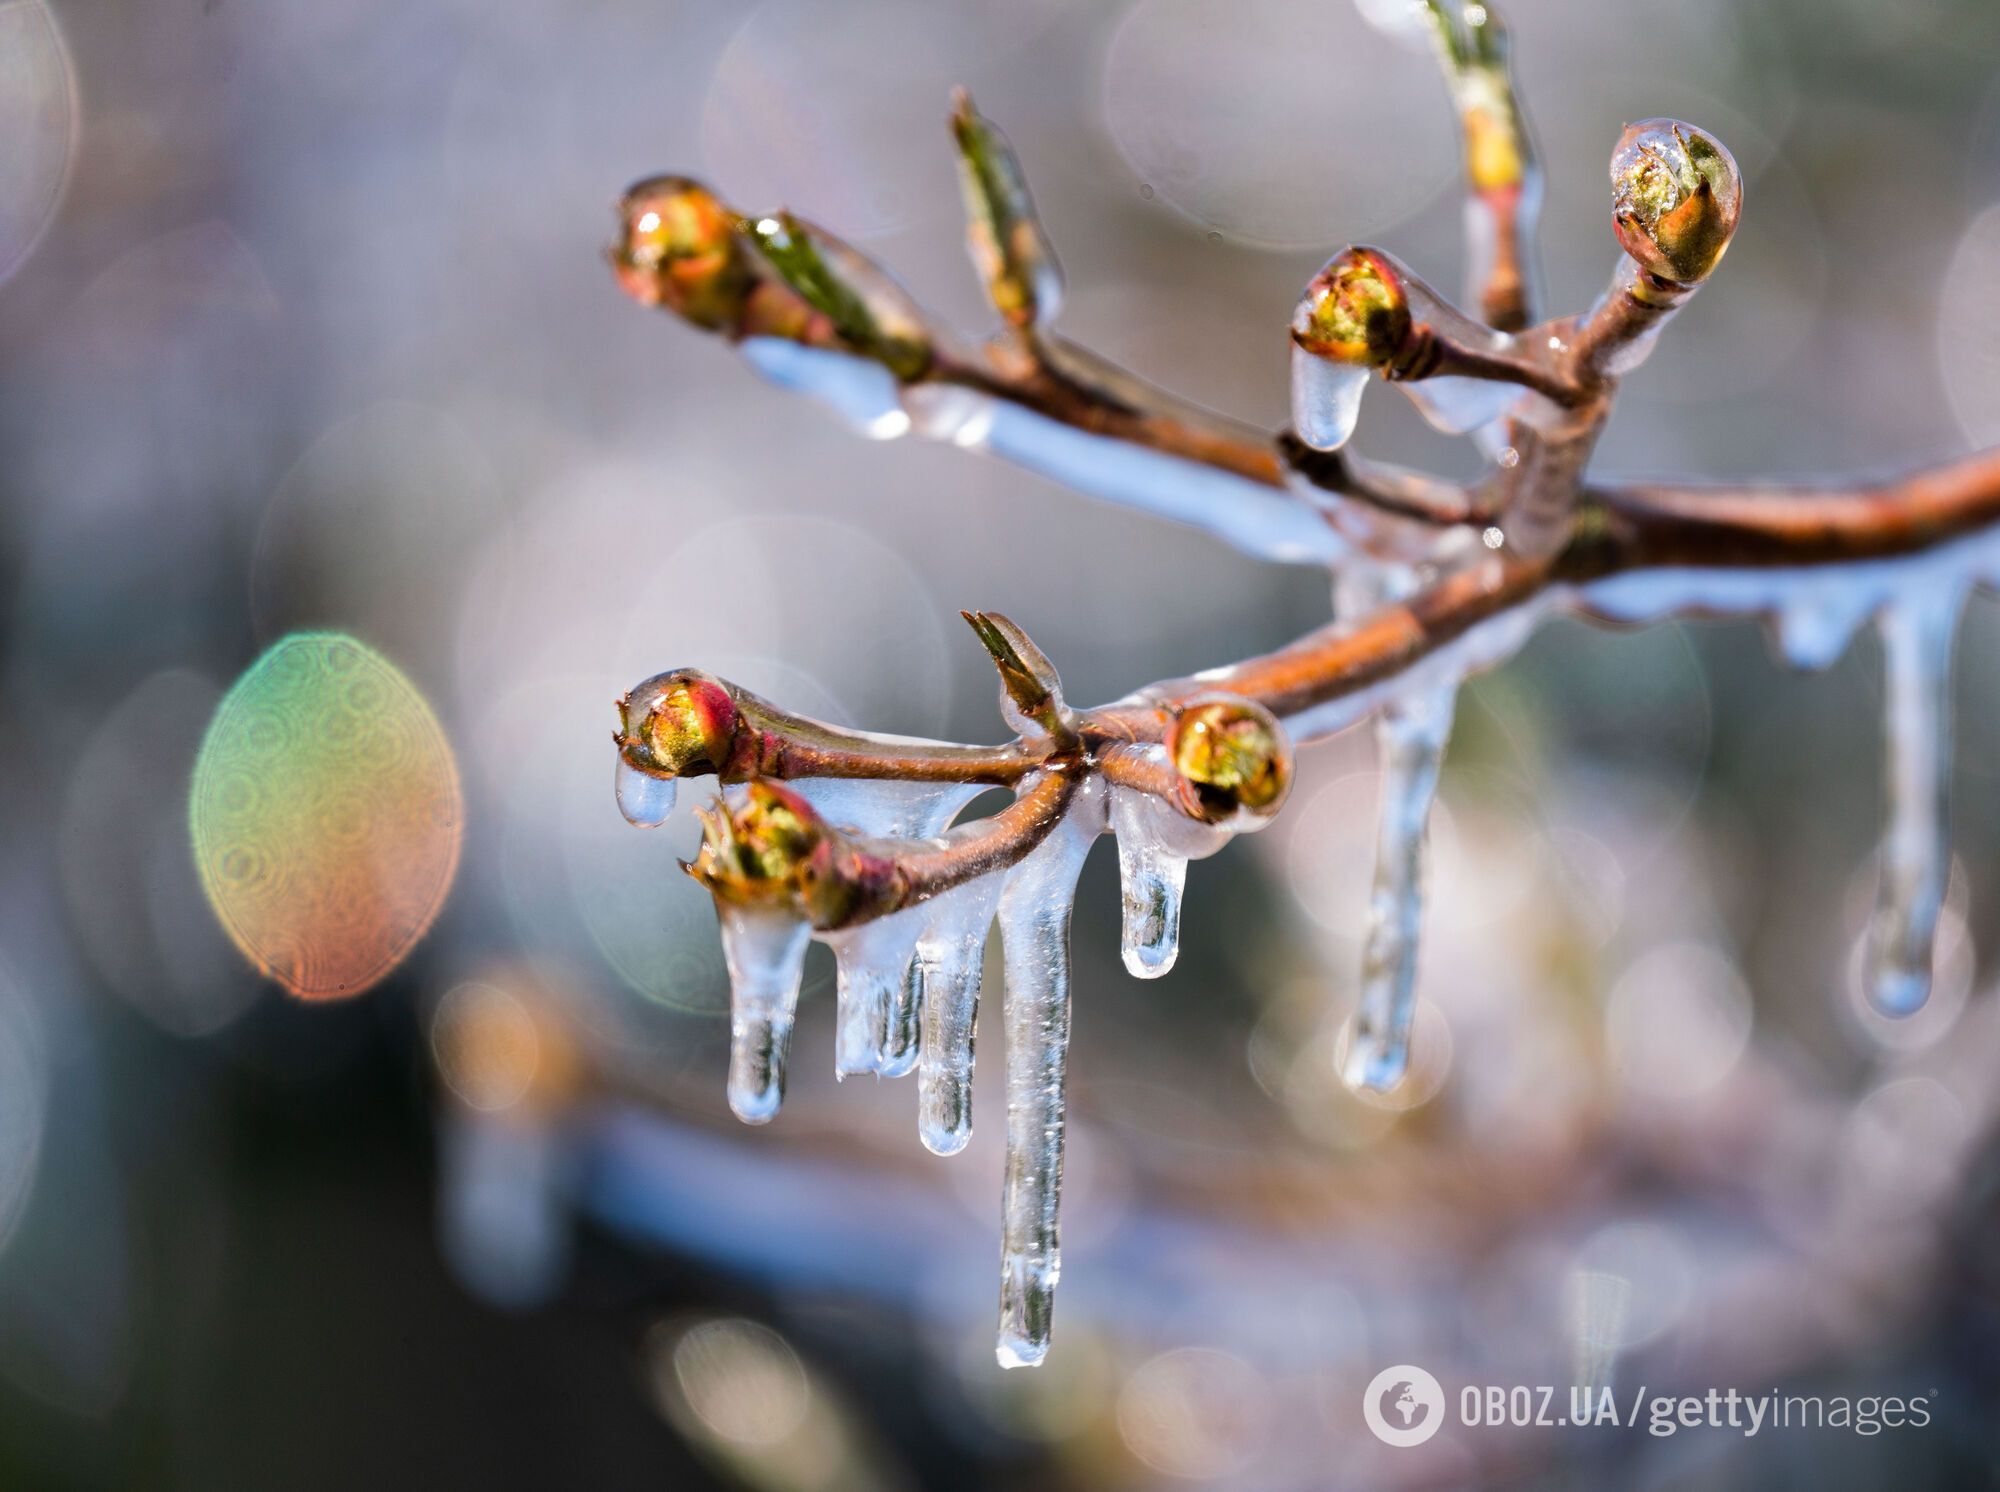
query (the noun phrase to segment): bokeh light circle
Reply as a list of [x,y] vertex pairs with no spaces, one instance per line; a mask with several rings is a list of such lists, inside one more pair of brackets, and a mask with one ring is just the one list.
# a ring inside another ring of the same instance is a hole
[[1662,1100],[1696,1100],[1715,1089],[1739,1064],[1748,1048],[1753,1020],[1749,993],[1735,964],[1714,948],[1695,942],[1658,946],[1639,957],[1620,978],[1609,996],[1605,1020],[1605,1041],[1620,1078],[1632,1090]]
[[1968,440],[1980,444],[2000,441],[2000,345],[1992,329],[2000,323],[2000,203],[1995,203],[1977,216],[1962,234],[1945,275],[1938,297],[1937,350],[1949,403]]
[[0,155],[0,282],[25,262],[51,221],[68,176],[76,130],[76,92],[70,64],[56,21],[41,0],[14,0],[0,5],[0,138],[8,143]]
[[1428,63],[1383,38],[1353,7],[1308,0],[1247,0],[1221,7],[1204,0],[1146,0],[1131,10],[1110,42],[1104,67],[1102,111],[1114,143],[1151,195],[1223,238],[1266,248],[1323,248],[1374,235],[1420,208],[1456,174],[1456,145],[1443,110],[1408,108],[1410,90],[1435,87]]
[[333,998],[356,994],[385,976],[423,936],[442,905],[456,872],[463,821],[461,789],[452,751],[426,700],[395,666],[357,640],[337,633],[298,633],[280,640],[228,691],[210,724],[195,765],[189,820],[197,866],[211,906],[238,947],[259,969],[302,998]]

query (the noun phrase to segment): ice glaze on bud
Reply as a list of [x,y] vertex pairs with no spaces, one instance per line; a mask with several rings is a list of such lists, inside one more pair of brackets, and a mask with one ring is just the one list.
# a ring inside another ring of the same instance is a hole
[[1612,156],[1610,170],[1614,196],[1614,228],[1621,247],[1645,272],[1679,284],[1695,284],[1706,278],[1722,258],[1739,220],[1742,196],[1741,176],[1731,154],[1717,141],[1686,124],[1668,119],[1651,119],[1627,126]]
[[905,902],[908,883],[894,862],[828,824],[802,795],[770,780],[756,779],[734,803],[723,800],[701,814],[705,835],[696,859],[685,868],[719,898],[736,905],[788,909],[816,928],[831,930],[887,913]]
[[618,742],[622,756],[637,769],[658,776],[681,776],[698,769],[722,771],[732,751],[739,717],[734,699],[722,682],[700,671],[683,669],[651,677],[619,701],[620,729]]
[[[933,348],[921,311],[887,272],[829,232],[782,210],[772,215],[737,219],[737,231],[753,244],[782,285],[776,286],[805,311],[820,318],[839,343],[887,366],[899,379],[914,379],[929,365]],[[759,327],[761,333],[816,343],[822,340],[812,325]]]
[[1044,734],[1063,744],[1075,742],[1075,721],[1064,699],[1059,677],[1048,659],[1019,626],[1000,613],[964,611],[960,612],[991,655],[1000,674],[1002,711],[1010,726],[1022,734]]
[[807,863],[827,842],[827,828],[818,814],[802,796],[775,783],[757,779],[734,804],[724,801],[701,813],[704,837],[696,858],[688,867],[689,873],[722,898],[742,905],[800,901],[802,876]]
[[1294,770],[1290,743],[1281,725],[1266,707],[1239,696],[1215,693],[1192,701],[1178,709],[1165,740],[1169,759],[1180,781],[1180,807],[1192,817],[1211,823],[1222,823],[1242,811],[1263,818],[1277,812],[1289,790]]
[[1060,268],[1039,221],[1016,155],[998,127],[978,113],[968,92],[961,88],[954,93],[951,126],[959,152],[961,184],[968,214],[968,248],[994,306],[1011,325],[1024,326],[1051,321],[1059,306],[1063,288]]
[[1291,327],[1293,342],[1312,355],[1352,366],[1383,367],[1400,355],[1411,333],[1412,319],[1402,278],[1386,257],[1372,249],[1355,247],[1336,255],[1310,282],[1295,311]]
[[703,185],[682,176],[661,176],[642,181],[627,191],[618,208],[622,233],[608,253],[622,289],[640,303],[672,311],[709,330],[735,330],[755,282],[731,212]]

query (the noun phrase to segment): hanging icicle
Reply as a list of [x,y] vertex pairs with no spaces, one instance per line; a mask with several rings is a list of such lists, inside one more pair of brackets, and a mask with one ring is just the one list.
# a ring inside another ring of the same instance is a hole
[[[1215,854],[1232,838],[1236,828],[1197,822],[1151,793],[1116,789],[1111,798],[1111,822],[1118,846],[1123,914],[1121,949],[1125,969],[1136,978],[1153,979],[1170,972],[1177,958],[1184,885],[1189,861]],[[1150,749],[1164,760],[1164,747]]]
[[727,1091],[731,1110],[746,1123],[759,1124],[772,1120],[782,1103],[789,1049],[808,938],[807,924],[785,913],[765,909],[727,908],[720,911],[723,948],[731,986],[731,1050]]
[[1455,706],[1458,683],[1453,680],[1389,702],[1378,719],[1377,734],[1381,759],[1381,797],[1376,866],[1368,916],[1359,1001],[1343,1063],[1343,1078],[1351,1088],[1380,1092],[1391,1090],[1407,1072],[1423,908],[1426,832]]
[[974,1039],[987,937],[1005,877],[990,874],[945,893],[929,906],[930,921],[918,945],[916,966],[922,982],[922,1034],[919,1064],[919,1133],[924,1146],[938,1155],[956,1154],[971,1140]]
[[1949,776],[1951,757],[1951,656],[1963,593],[1951,584],[1889,601],[1878,618],[1885,665],[1885,723],[1887,822],[1881,847],[1877,901],[1870,932],[1869,995],[1884,1015],[1914,1014],[1929,998],[1934,938],[1948,882],[1951,854],[1948,836]]
[[1080,786],[1067,817],[1034,852],[1009,873],[999,904],[1006,981],[1007,1137],[1003,1200],[1002,1258],[998,1360],[1004,1368],[1040,1363],[1048,1350],[1055,1288],[1060,1271],[1059,1208],[1064,1147],[1066,1058],[1070,1027],[1070,918],[1077,879],[1090,847],[1106,823],[1105,789],[1094,779]]

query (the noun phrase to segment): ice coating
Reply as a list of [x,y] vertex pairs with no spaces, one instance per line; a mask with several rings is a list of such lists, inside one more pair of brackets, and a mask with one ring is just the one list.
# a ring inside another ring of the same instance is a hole
[[[917,1065],[923,988],[914,958],[919,938],[933,913],[929,906],[912,907],[856,928],[823,935],[837,959],[835,1072],[837,1079],[866,1072],[893,1078],[908,1074]],[[789,784],[830,822],[866,835],[896,838],[929,838],[941,833],[983,787],[975,784],[828,778],[800,778]]]
[[914,1061],[910,988],[915,950],[928,908],[919,905],[823,938],[837,955],[835,1072],[838,1079],[865,1073],[896,1077],[908,1072]]
[[1781,658],[1793,667],[1816,671],[1826,669],[1839,659],[1878,601],[1867,588],[1841,584],[1836,578],[1815,575],[1799,584],[1776,613],[1776,642]]
[[[1197,823],[1153,794],[1114,788],[1111,800],[1110,817],[1118,848],[1123,916],[1120,952],[1127,971],[1137,978],[1157,978],[1169,972],[1176,961],[1187,862],[1216,853],[1233,836],[1234,828]],[[1164,747],[1150,749],[1164,757]]]
[[1951,657],[1962,595],[1955,587],[1939,592],[1908,596],[1885,607],[1878,621],[1884,656],[1887,822],[1881,847],[1877,900],[1870,931],[1868,990],[1872,1003],[1885,1015],[1906,1016],[1921,1008],[1930,994],[1934,938],[1947,887],[1951,856],[1948,827],[1951,744]]
[[718,904],[724,953],[731,986],[731,1050],[727,1094],[732,1111],[746,1123],[762,1124],[774,1117],[783,1099],[786,1065],[808,939],[808,925],[786,913]]
[[1381,757],[1381,797],[1376,863],[1363,959],[1360,997],[1343,1063],[1343,1078],[1351,1088],[1380,1092],[1391,1090],[1407,1072],[1423,905],[1426,831],[1455,707],[1456,680],[1394,699],[1382,712],[1376,729]]
[[997,1358],[1004,1368],[1041,1363],[1049,1347],[1054,1293],[1060,1271],[1059,1208],[1064,1147],[1066,1055],[1070,1028],[1070,920],[1076,882],[1091,844],[1104,827],[1106,815],[1103,787],[1093,779],[1079,786],[1068,814],[1035,851],[1010,872],[998,906],[1006,978],[1007,1136],[1003,1200],[1001,1293]]
[[1328,564],[1349,553],[1350,548],[1314,505],[1286,492],[1214,467],[1201,465],[1112,438],[1090,434],[976,390],[918,383],[903,390],[903,403],[918,433],[970,450],[987,452],[1092,497],[1200,529],[1245,554],[1278,563]]
[[760,374],[779,387],[815,396],[866,437],[889,440],[909,432],[910,419],[901,406],[897,379],[887,368],[869,359],[841,352],[809,347],[779,337],[748,337],[740,344],[743,355]]
[[627,761],[621,753],[617,761],[616,780],[616,798],[621,814],[630,824],[640,827],[659,827],[672,814],[677,798],[677,780],[670,777],[658,777],[644,772]]
[[867,835],[900,838],[929,838],[946,829],[961,809],[986,788],[974,784],[822,777],[799,778],[787,783],[831,823]]
[[1357,426],[1362,397],[1370,376],[1369,368],[1330,361],[1294,345],[1291,356],[1291,414],[1293,429],[1301,441],[1316,450],[1333,451],[1345,446]]
[[918,1070],[919,1133],[925,1147],[939,1155],[957,1154],[969,1142],[972,1131],[972,1083],[975,1052],[974,1039],[988,930],[1006,877],[993,873],[950,890],[927,905],[929,920],[918,944],[915,966],[922,982],[922,1032]]
[[1467,434],[1491,425],[1525,397],[1517,386],[1499,381],[1457,376],[1444,376],[1396,384],[1433,428],[1448,434]]

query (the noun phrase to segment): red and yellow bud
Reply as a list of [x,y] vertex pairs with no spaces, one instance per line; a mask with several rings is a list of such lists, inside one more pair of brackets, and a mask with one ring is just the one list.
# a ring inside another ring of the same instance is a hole
[[665,308],[709,330],[735,331],[742,320],[755,279],[729,209],[701,184],[679,176],[661,176],[639,182],[626,193],[619,206],[621,233],[608,253],[622,288],[641,304]]
[[723,801],[702,813],[704,840],[688,871],[718,897],[735,905],[790,909],[815,928],[831,929],[896,909],[907,888],[896,864],[827,823],[801,794],[776,782],[754,780],[734,803]]
[[1293,775],[1293,752],[1282,726],[1268,708],[1240,696],[1214,693],[1189,702],[1177,711],[1166,736],[1167,755],[1179,781],[1179,805],[1189,816],[1211,823],[1225,822],[1243,811],[1262,818],[1276,813],[1289,791]]
[[620,701],[620,750],[628,763],[653,775],[678,776],[697,770],[723,771],[732,755],[740,716],[734,698],[719,680],[695,670],[677,670],[648,679]]
[[1383,367],[1394,361],[1402,352],[1412,332],[1412,318],[1402,277],[1387,257],[1369,248],[1349,248],[1330,261],[1309,284],[1295,312],[1291,329],[1294,343],[1315,356],[1352,366]]
[[1647,273],[1676,284],[1691,285],[1705,279],[1722,259],[1741,216],[1742,180],[1732,156],[1719,142],[1681,122],[1654,118],[1629,126],[1620,138],[1609,167],[1614,195],[1614,231],[1623,250]]
[[774,783],[754,780],[736,802],[721,801],[701,814],[705,837],[695,859],[687,869],[719,897],[741,904],[773,903],[799,900],[801,876],[806,864],[827,842],[827,827],[810,804],[796,792]]

